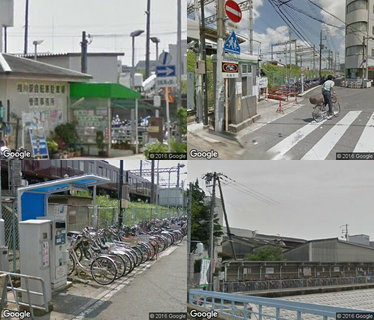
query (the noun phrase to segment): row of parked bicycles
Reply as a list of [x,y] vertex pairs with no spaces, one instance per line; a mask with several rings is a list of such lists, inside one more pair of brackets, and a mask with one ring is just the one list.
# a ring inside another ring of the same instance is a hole
[[171,246],[181,243],[186,235],[187,231],[187,222],[185,217],[160,220],[156,219],[151,221],[129,227],[125,226],[120,227],[116,226],[110,226],[104,229],[95,230],[86,226],[81,232],[74,231],[68,232],[69,253],[68,274],[70,276],[82,273],[89,274],[95,282],[101,285],[108,285],[114,282],[115,280],[128,275],[140,266],[148,261],[157,259],[158,255]]

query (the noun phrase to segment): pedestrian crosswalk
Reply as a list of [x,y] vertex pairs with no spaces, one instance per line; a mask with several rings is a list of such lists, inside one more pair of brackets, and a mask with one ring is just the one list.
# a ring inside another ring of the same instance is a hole
[[[325,160],[331,152],[339,143],[350,127],[357,121],[361,124],[357,127],[362,127],[362,132],[355,146],[348,150],[341,150],[341,152],[374,152],[374,113],[370,114],[370,117],[365,116],[361,111],[349,111],[320,138],[305,154],[301,156],[301,160]],[[318,123],[313,121],[297,130],[269,149],[268,153],[272,155],[272,160],[278,160],[286,158],[290,158],[287,153],[292,153],[292,149],[303,144],[303,140],[315,133],[318,128],[322,129],[328,120],[324,120]],[[309,138],[308,144],[310,144],[310,140]]]

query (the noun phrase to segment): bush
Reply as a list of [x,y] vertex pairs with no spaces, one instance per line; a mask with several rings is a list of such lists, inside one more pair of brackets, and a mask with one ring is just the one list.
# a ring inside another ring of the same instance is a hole
[[146,158],[149,160],[149,153],[153,152],[158,153],[164,153],[168,152],[168,147],[164,144],[160,142],[155,142],[157,143],[148,144],[147,143],[143,149],[143,152]]
[[69,147],[75,144],[79,141],[79,138],[76,129],[76,124],[74,123],[64,123],[66,124],[61,124],[56,127],[55,130],[55,134],[57,138],[65,143],[67,147]]
[[47,141],[47,145],[49,154],[54,154],[58,152],[59,146],[57,142],[56,141],[52,139],[48,139]]

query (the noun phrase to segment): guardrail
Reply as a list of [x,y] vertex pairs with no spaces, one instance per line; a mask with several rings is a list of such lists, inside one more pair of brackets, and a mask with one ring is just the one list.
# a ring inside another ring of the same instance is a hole
[[[44,280],[42,278],[26,275],[16,273],[4,272],[1,271],[0,278],[0,288],[3,288],[1,293],[0,300],[0,318],[4,307],[7,303],[11,303],[16,305],[18,311],[20,311],[20,306],[28,307],[31,315],[31,319],[35,319],[34,316],[34,309],[45,311],[47,314],[49,311],[48,302],[46,296],[46,289]],[[41,282],[40,283],[43,292],[30,291],[29,287],[29,280]],[[31,295],[38,296],[43,296],[44,306],[34,305],[32,302]],[[25,287],[26,289],[15,287],[13,282],[14,278],[19,278],[24,280]],[[23,302],[19,300],[18,292],[27,294],[27,299],[28,303]],[[8,291],[12,292],[14,300],[8,299]]]
[[189,304],[208,310],[213,310],[225,315],[238,319],[251,319],[252,314],[259,320],[271,319],[282,320],[289,320],[293,319],[302,320],[305,315],[321,316],[323,320],[336,319],[336,313],[341,312],[369,312],[367,311],[329,306],[319,305],[269,298],[245,296],[246,295],[233,294],[191,289],[189,292]]
[[360,276],[358,277],[346,277],[324,278],[298,279],[267,280],[238,281],[230,282],[221,282],[220,289],[221,291],[229,293],[262,290],[292,289],[293,288],[307,288],[329,286],[352,285],[359,284],[363,284],[374,283],[374,278],[369,278],[365,276]]

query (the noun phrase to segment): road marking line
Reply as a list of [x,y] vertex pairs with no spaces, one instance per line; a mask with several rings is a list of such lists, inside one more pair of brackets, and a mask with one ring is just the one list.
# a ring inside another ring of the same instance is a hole
[[354,152],[374,152],[374,113],[373,113],[370,118],[366,125],[362,134],[354,150]]
[[267,151],[276,155],[275,156],[272,160],[280,160],[282,156],[295,146],[298,143],[308,135],[311,133],[326,121],[326,120],[321,121],[323,122],[318,123],[314,121],[310,123],[299,129],[295,132]]
[[351,111],[343,118],[329,131],[317,143],[301,160],[324,160],[328,155],[344,134],[352,123],[354,122],[362,111]]

